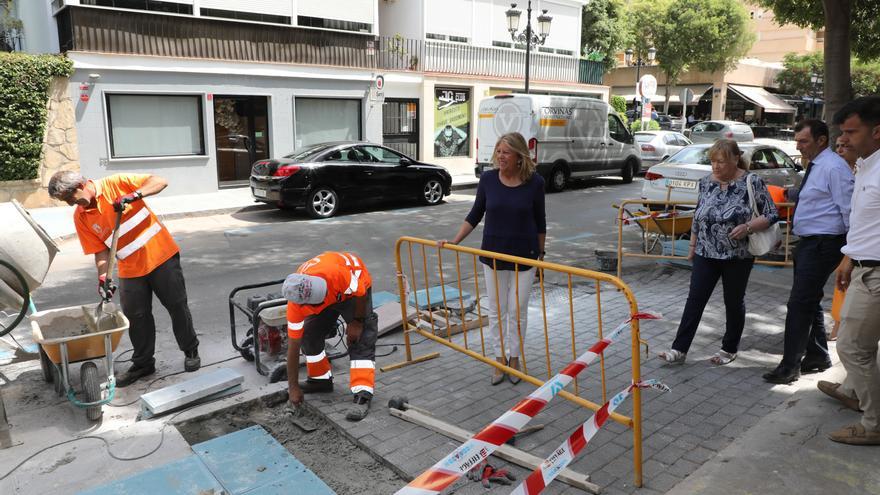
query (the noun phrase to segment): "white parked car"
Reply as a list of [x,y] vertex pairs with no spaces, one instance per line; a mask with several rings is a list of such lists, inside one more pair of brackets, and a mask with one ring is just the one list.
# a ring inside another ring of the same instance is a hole
[[[693,144],[686,147],[665,161],[650,168],[645,175],[642,192],[642,199],[661,201],[669,200],[696,203],[698,194],[698,180],[711,173],[711,165],[707,152],[712,144]],[[739,143],[739,147],[751,171],[761,176],[765,183],[785,188],[799,185],[802,179],[798,172],[802,168],[784,152],[777,147],[755,143]]]
[[744,123],[733,121],[714,120],[701,122],[686,130],[685,134],[693,143],[711,143],[719,139],[732,139],[738,142],[746,142],[754,140],[754,134],[750,126]]
[[685,146],[692,144],[684,135],[678,132],[661,130],[659,131],[641,131],[634,134],[636,142],[639,147],[641,155],[643,171],[652,166],[675,154]]

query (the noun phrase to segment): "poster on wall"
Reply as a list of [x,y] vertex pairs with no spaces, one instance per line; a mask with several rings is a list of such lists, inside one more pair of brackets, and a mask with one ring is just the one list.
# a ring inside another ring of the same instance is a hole
[[470,148],[470,92],[466,89],[437,89],[435,93],[435,109],[434,120],[435,124],[434,147],[434,157],[449,157],[468,156]]

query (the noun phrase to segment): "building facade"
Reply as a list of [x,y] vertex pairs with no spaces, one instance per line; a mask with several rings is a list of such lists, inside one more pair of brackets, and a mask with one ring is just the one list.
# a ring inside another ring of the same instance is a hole
[[[75,62],[69,88],[75,99],[81,168],[85,176],[98,177],[117,172],[150,172],[169,177],[171,194],[215,191],[218,187],[246,185],[252,163],[258,159],[281,156],[303,146],[323,141],[349,139],[382,143],[422,160],[446,166],[453,174],[472,173],[477,143],[471,132],[480,99],[502,92],[521,91],[525,64],[524,47],[514,45],[506,28],[508,3],[497,0],[35,0],[19,4],[26,34],[40,31],[38,19],[47,19],[57,37],[44,36],[26,51],[61,51]],[[532,91],[609,98],[597,65],[579,58],[581,0],[533,0],[533,18],[546,8],[553,17],[552,29],[544,45],[535,49],[531,58]]]

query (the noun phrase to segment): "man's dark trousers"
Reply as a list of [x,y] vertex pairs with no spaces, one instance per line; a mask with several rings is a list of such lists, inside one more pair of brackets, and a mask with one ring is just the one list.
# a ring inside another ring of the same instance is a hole
[[152,311],[153,293],[168,311],[178,346],[183,352],[197,350],[199,342],[193,327],[193,323],[188,303],[184,277],[180,263],[180,255],[177,253],[145,276],[133,278],[124,278],[120,280],[120,294],[122,309],[130,324],[129,334],[133,347],[132,364],[141,367],[147,367],[154,364],[156,330]]
[[781,365],[787,370],[799,370],[802,359],[815,363],[824,363],[830,360],[827,345],[821,301],[824,295],[824,287],[830,275],[835,271],[843,256],[840,250],[846,240],[845,235],[818,235],[801,237],[794,253],[793,283],[788,302],[785,326],[783,359]]

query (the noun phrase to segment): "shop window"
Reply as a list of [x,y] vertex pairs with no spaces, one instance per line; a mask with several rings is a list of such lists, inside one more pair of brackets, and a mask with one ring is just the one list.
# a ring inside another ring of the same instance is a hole
[[142,0],[81,0],[79,4],[86,5],[120,8],[124,9],[141,10],[192,15],[193,11],[192,5],[181,4],[170,1]]
[[291,17],[277,15],[257,13],[243,12],[226,10],[209,8],[200,8],[201,16],[223,18],[250,21],[291,25]]
[[434,120],[435,124],[434,133],[434,157],[455,157],[468,156],[470,152],[470,119],[471,115],[470,94],[469,89],[437,88],[435,92]]
[[319,28],[358,32],[372,32],[372,24],[358,22],[324,18],[304,16],[297,16],[297,23],[299,26]]
[[296,97],[295,102],[294,114],[295,126],[295,148],[331,141],[354,141],[362,139],[361,122],[361,99],[346,99],[312,98]]
[[106,94],[106,98],[111,158],[119,158],[205,155],[202,101],[201,95]]

